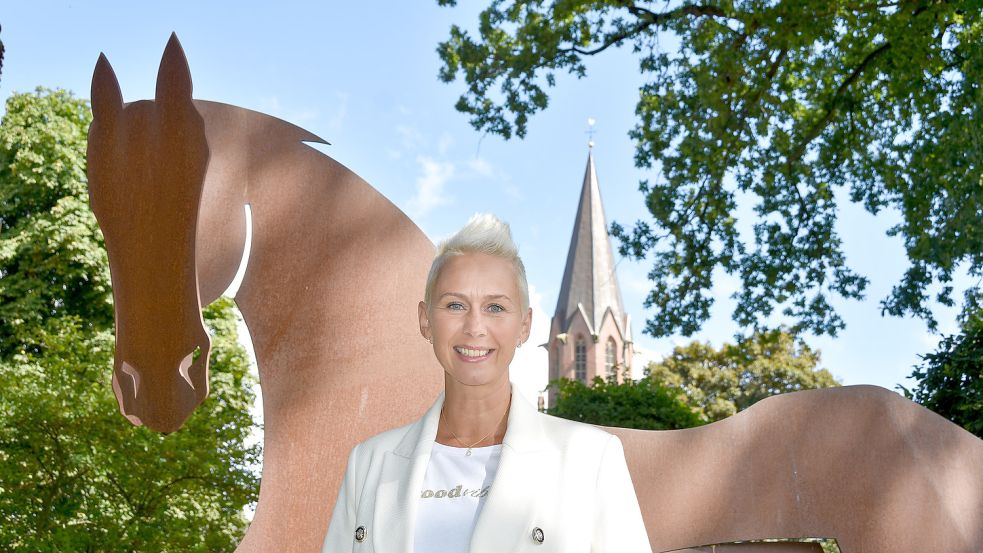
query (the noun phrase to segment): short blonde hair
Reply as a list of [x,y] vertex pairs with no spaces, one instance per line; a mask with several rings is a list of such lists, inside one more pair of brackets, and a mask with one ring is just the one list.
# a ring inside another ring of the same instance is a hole
[[523,315],[529,306],[528,285],[524,265],[518,254],[518,248],[512,238],[509,225],[493,215],[477,213],[470,218],[467,224],[452,236],[440,242],[437,247],[437,252],[430,269],[426,283],[424,302],[429,308],[437,278],[444,265],[450,257],[470,253],[482,253],[498,257],[510,261],[513,266],[520,295],[520,301]]

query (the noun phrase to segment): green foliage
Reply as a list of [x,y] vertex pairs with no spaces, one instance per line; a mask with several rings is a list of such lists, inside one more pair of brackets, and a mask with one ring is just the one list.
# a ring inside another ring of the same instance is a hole
[[[717,268],[742,279],[733,318],[742,326],[759,329],[776,309],[795,324],[792,329],[834,334],[844,326],[830,298],[862,298],[869,280],[848,268],[836,228],[838,204],[848,197],[874,214],[886,209],[899,211],[902,220],[888,232],[902,238],[911,266],[881,305],[885,314],[921,316],[933,330],[937,325],[928,307],[930,287],[939,285],[934,300],[953,305],[952,275],[961,266],[975,276],[983,276],[983,47],[983,13],[977,0],[938,2],[891,2],[712,0],[679,3],[566,0],[547,1],[495,0],[480,14],[476,37],[456,25],[437,49],[443,63],[439,77],[448,83],[461,76],[468,87],[456,104],[476,128],[506,137],[525,135],[529,117],[545,108],[558,71],[585,77],[585,59],[612,47],[631,46],[644,79],[636,109],[636,166],[660,170],[660,178],[640,184],[654,224],[640,220],[631,230],[612,224],[624,255],[651,259],[653,286],[645,305],[656,308],[644,331],[655,336],[696,332],[710,315],[712,276]],[[738,202],[754,209],[752,233],[740,232]],[[679,51],[665,51],[659,43],[677,37]],[[979,300],[979,285],[967,291],[967,306]]]
[[257,500],[259,445],[245,445],[254,423],[250,413],[253,397],[247,357],[237,340],[232,300],[222,299],[205,308],[203,315],[212,337],[210,394],[181,430],[167,436],[133,426],[121,416],[111,387],[114,338],[112,332],[113,312],[108,265],[101,236],[88,207],[85,174],[86,130],[91,118],[87,104],[66,92],[40,90],[10,97],[0,135],[0,427],[0,551],[232,551],[246,528],[243,507]]
[[165,436],[131,424],[120,415],[111,385],[113,337],[109,331],[90,332],[75,316],[49,320],[36,339],[45,345],[40,352],[18,355],[0,367],[0,497],[0,550],[12,551],[232,551],[246,529],[243,507],[257,500],[258,479],[251,469],[259,462],[259,446],[244,446],[253,424],[249,410],[253,399],[246,355],[237,341],[231,300],[222,299],[205,309],[204,315],[214,341],[211,362],[211,393],[180,431]]
[[905,395],[983,439],[983,311],[965,320],[960,334],[944,337],[941,341],[936,352],[923,356],[923,363],[915,368],[911,376],[918,381],[917,386],[911,391],[904,389]]
[[11,352],[37,351],[36,334],[46,319],[75,315],[86,328],[94,330],[111,327],[113,319],[108,262],[102,236],[94,216],[89,209],[85,161],[88,127],[91,117],[87,102],[73,97],[68,91],[38,89],[32,94],[14,94],[7,100],[6,113],[0,126],[0,359],[8,359]]
[[769,396],[800,390],[831,387],[839,385],[826,369],[817,369],[820,359],[819,352],[813,350],[800,339],[783,330],[756,333],[733,344],[726,343],[718,350],[705,343],[696,342],[676,347],[670,355],[661,361],[650,363],[646,370],[646,377],[672,389],[681,391],[703,420],[712,422],[732,415]]
[[571,420],[593,424],[617,427],[651,430],[681,429],[700,425],[701,421],[693,411],[676,393],[651,380],[644,379],[638,382],[627,379],[621,384],[596,377],[591,387],[577,380],[563,379],[552,382],[558,391],[556,405],[549,408],[549,414]]

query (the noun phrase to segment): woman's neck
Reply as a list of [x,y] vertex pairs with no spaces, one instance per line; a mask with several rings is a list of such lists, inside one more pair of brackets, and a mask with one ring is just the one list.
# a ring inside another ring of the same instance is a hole
[[511,404],[511,384],[506,380],[491,387],[482,386],[464,386],[454,382],[447,382],[445,386],[445,397],[436,439],[438,443],[455,447],[480,447],[502,443],[507,427],[508,412]]

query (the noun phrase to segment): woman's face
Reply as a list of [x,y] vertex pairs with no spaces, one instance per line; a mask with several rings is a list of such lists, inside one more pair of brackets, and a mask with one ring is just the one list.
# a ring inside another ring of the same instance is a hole
[[508,368],[518,343],[528,340],[531,320],[531,309],[522,310],[520,296],[512,263],[499,257],[478,253],[470,253],[449,258],[439,273],[432,292],[430,307],[420,301],[419,312],[421,332],[425,338],[432,339],[435,354],[449,379],[466,386],[480,386],[488,384],[501,384],[508,381]]

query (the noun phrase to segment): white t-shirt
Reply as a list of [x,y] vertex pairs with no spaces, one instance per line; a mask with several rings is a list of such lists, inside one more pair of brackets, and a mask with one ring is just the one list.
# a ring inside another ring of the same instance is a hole
[[419,496],[414,538],[414,553],[467,553],[474,528],[482,506],[494,480],[501,455],[502,444],[473,449],[470,456],[466,455],[467,449],[448,446],[434,442],[422,489]]

